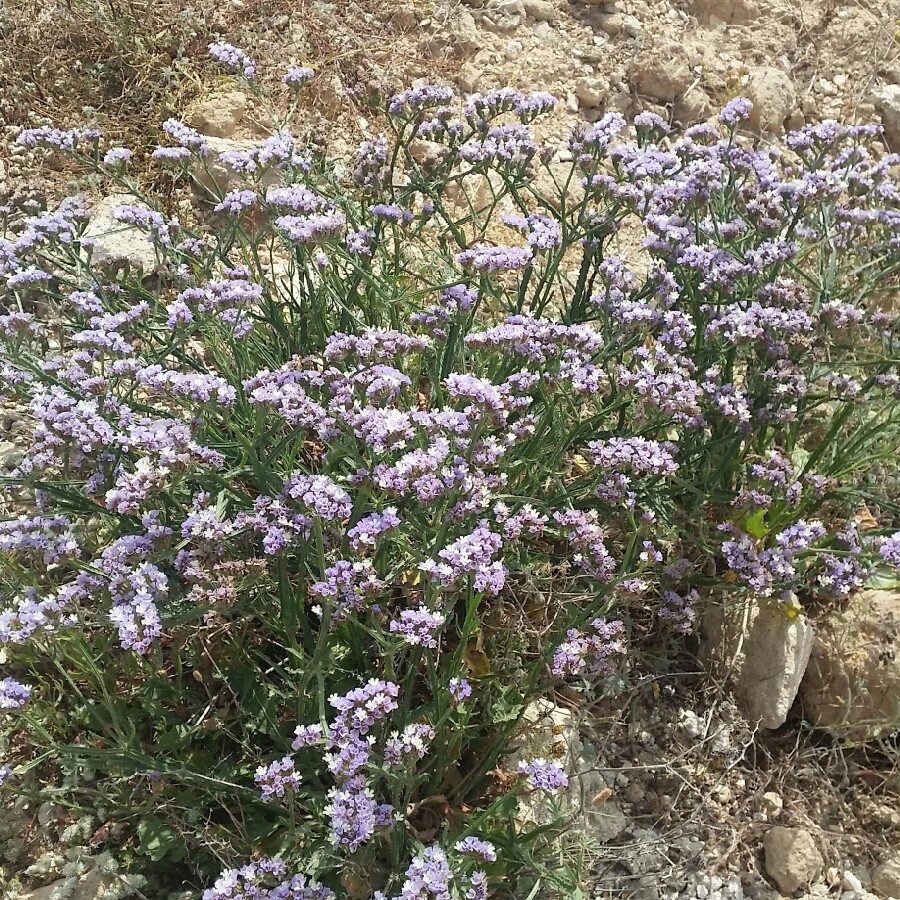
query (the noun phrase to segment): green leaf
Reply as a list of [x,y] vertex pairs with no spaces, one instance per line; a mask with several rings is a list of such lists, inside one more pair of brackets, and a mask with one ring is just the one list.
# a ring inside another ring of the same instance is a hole
[[768,532],[768,526],[765,520],[766,516],[766,509],[760,509],[745,518],[744,518],[741,524],[745,531],[752,536],[761,539],[765,537]]
[[185,844],[179,837],[175,830],[160,820],[153,818],[141,819],[137,829],[137,833],[140,844],[139,852],[147,856],[156,863],[167,857],[174,862],[182,859],[185,853]]

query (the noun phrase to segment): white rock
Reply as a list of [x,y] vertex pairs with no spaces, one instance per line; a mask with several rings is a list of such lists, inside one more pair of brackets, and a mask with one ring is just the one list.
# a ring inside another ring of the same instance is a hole
[[853,596],[843,611],[832,614],[821,622],[801,691],[805,714],[815,726],[857,740],[871,739],[896,730],[900,724],[900,655],[885,654],[884,648],[890,644],[900,618],[900,592],[870,590]]
[[701,14],[729,24],[744,24],[758,18],[759,10],[753,0],[694,0],[694,9]]
[[550,0],[522,0],[522,4],[525,14],[532,19],[538,22],[553,22],[556,17],[556,8]]
[[136,206],[146,211],[150,211],[148,206],[132,194],[113,194],[102,199],[91,209],[89,221],[82,238],[90,239],[93,245],[91,256],[92,263],[103,265],[118,265],[126,263],[133,269],[140,269],[145,276],[157,272],[161,265],[154,245],[147,232],[135,226],[120,222],[113,215],[113,211],[119,206]]
[[591,108],[600,107],[608,95],[610,86],[606,80],[597,76],[579,78],[575,84],[575,94],[578,99],[580,106]]
[[674,41],[669,41],[644,51],[639,55],[632,68],[631,74],[639,95],[663,102],[671,102],[686,91],[691,84],[692,78],[686,52],[682,44]]
[[683,709],[679,711],[678,724],[680,729],[686,737],[693,740],[701,738],[705,732],[705,726],[703,720],[693,710],[687,709]]
[[785,120],[793,113],[796,102],[796,93],[792,80],[786,72],[770,66],[766,66],[754,71],[744,89],[744,95],[754,103],[750,116],[751,124],[758,130],[778,135],[784,131]]
[[725,609],[720,607],[709,611],[704,626],[707,637],[703,652],[711,669],[723,676],[731,676],[734,682],[735,697],[744,714],[765,728],[775,729],[783,724],[796,696],[809,660],[815,632],[805,616],[789,617],[780,603],[774,600],[747,596]]
[[190,123],[203,134],[226,138],[233,136],[247,109],[247,95],[241,91],[230,91],[209,98],[198,105],[191,116]]
[[844,871],[842,878],[841,885],[844,890],[857,892],[862,891],[862,884],[859,878],[851,871]]
[[773,820],[779,817],[783,811],[783,800],[779,794],[770,791],[763,794],[760,806],[761,811],[765,814],[768,820]]
[[900,851],[895,851],[893,855],[885,860],[872,872],[872,887],[882,895],[893,900],[900,900]]
[[823,867],[823,859],[811,835],[805,829],[776,826],[768,830],[764,838],[764,845],[766,870],[783,893],[790,894],[802,886],[809,885],[821,876]]
[[877,111],[879,112],[884,130],[885,141],[892,150],[900,150],[900,87],[896,84],[890,84],[882,87],[874,93],[873,97]]

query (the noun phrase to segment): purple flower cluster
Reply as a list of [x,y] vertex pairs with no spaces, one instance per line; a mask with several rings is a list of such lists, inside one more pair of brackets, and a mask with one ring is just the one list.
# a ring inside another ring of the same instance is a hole
[[882,558],[887,564],[900,569],[900,531],[882,541],[879,548],[879,552]]
[[567,640],[558,646],[554,653],[552,672],[559,677],[578,675],[588,680],[593,680],[612,673],[615,657],[624,654],[625,650],[622,640],[624,633],[624,624],[618,620],[608,622],[604,619],[597,618],[591,624],[592,632],[584,632],[571,628],[567,633]]
[[422,759],[428,751],[430,743],[435,738],[435,729],[427,723],[413,723],[405,728],[402,733],[394,732],[385,743],[384,758],[386,765],[399,765],[404,757],[411,756]]
[[397,618],[393,619],[389,624],[389,632],[400,634],[408,644],[437,650],[437,634],[445,623],[445,617],[439,612],[433,612],[422,608],[413,610],[402,610]]
[[230,44],[223,42],[214,42],[209,45],[208,50],[211,57],[233,72],[238,72],[248,79],[252,78],[256,72],[256,64],[244,51]]
[[457,254],[456,260],[459,265],[465,268],[470,268],[479,273],[513,270],[525,268],[533,263],[533,252],[531,248],[501,247],[481,247],[469,249]]
[[486,523],[482,523],[474,531],[455,540],[438,552],[439,560],[429,559],[418,566],[428,577],[447,587],[462,578],[472,575],[474,589],[492,596],[498,594],[504,586],[507,571],[503,563],[495,558],[502,548],[502,537],[489,529]]
[[399,526],[401,522],[396,507],[388,506],[381,513],[375,512],[364,517],[355,525],[348,530],[347,534],[351,547],[358,552],[364,549],[374,549],[377,539],[389,531]]
[[288,877],[285,862],[279,858],[265,857],[235,869],[229,869],[222,872],[213,887],[203,892],[202,900],[335,900],[335,894],[329,889],[298,874]]
[[571,559],[576,568],[580,569],[588,575],[605,583],[611,580],[615,569],[615,563],[608,551],[604,542],[604,532],[598,521],[598,516],[595,510],[586,511],[571,509],[553,514],[554,521],[562,527],[567,538],[576,550]]
[[328,476],[299,474],[291,476],[285,483],[283,493],[285,499],[289,498],[303,506],[307,510],[324,521],[331,521],[349,518],[352,510],[352,501],[349,494]]
[[554,791],[566,788],[569,782],[567,774],[557,763],[549,762],[541,757],[529,761],[521,760],[517,768],[520,773],[526,775],[529,786],[535,789]]
[[316,597],[329,602],[333,609],[335,615],[341,618],[352,612],[364,607],[368,599],[384,590],[384,582],[377,577],[371,562],[367,560],[353,561],[342,560],[325,570],[323,581],[314,582],[309,592]]
[[601,469],[615,471],[624,471],[661,476],[672,474],[678,470],[678,463],[673,459],[676,448],[673,444],[660,442],[639,437],[611,439],[590,442],[587,446],[589,458]]
[[282,759],[275,761],[268,766],[262,766],[257,769],[254,778],[255,783],[260,787],[262,799],[267,800],[284,797],[286,792],[294,793],[300,788],[300,776],[295,770],[293,758],[286,756]]
[[6,710],[19,709],[25,706],[31,694],[31,688],[16,681],[9,677],[0,679],[0,710]]
[[452,678],[449,683],[448,690],[453,702],[457,704],[464,702],[472,693],[472,688],[470,683],[464,678]]

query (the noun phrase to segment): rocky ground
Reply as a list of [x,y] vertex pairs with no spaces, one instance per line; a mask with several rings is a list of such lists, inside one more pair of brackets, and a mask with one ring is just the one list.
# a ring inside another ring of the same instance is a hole
[[[658,900],[776,900],[780,897],[900,898],[900,651],[900,593],[871,592],[839,609],[790,620],[756,604],[708,613],[695,673],[636,684],[627,697],[576,704],[564,697],[536,704],[528,713],[531,750],[566,758],[573,779],[569,798],[575,822],[566,851],[595,896]],[[884,123],[887,144],[900,152],[900,2],[842,2],[838,0],[482,0],[466,3],[303,3],[233,0],[210,9],[200,2],[194,23],[172,19],[178,41],[164,91],[148,90],[148,103],[193,121],[221,151],[265,134],[259,101],[199,64],[208,31],[245,46],[273,71],[306,62],[320,69],[303,116],[326,136],[334,150],[378,129],[378,122],[360,100],[364,88],[390,89],[420,78],[454,83],[463,93],[507,85],[529,90],[548,90],[565,99],[545,134],[562,142],[572,125],[615,109],[629,116],[648,109],[685,125],[701,121],[733,95],[754,99],[756,129],[762,141],[821,118]],[[71,172],[41,169],[13,141],[21,125],[47,122],[66,127],[94,117],[109,133],[154,138],[122,97],[88,106],[91,65],[78,66],[84,46],[55,45],[47,29],[80,7],[70,3],[26,21],[0,9],[0,52],[0,84],[0,191],[12,202],[71,190]],[[115,900],[141,890],[116,876],[116,861],[96,851],[105,842],[103,815],[75,820],[59,807],[22,800],[0,815],[0,874],[18,872],[31,900]],[[13,409],[0,413],[0,469],[14,469],[29,428]],[[523,808],[522,815],[539,819],[542,810]],[[102,234],[102,207],[94,223]]]

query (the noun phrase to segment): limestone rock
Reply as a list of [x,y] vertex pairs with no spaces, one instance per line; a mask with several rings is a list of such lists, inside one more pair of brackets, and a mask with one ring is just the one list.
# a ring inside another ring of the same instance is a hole
[[610,87],[606,80],[597,76],[586,76],[578,79],[575,83],[575,94],[581,106],[591,108],[600,107],[608,95]]
[[810,885],[821,876],[824,864],[823,859],[811,835],[805,829],[776,826],[768,830],[764,838],[764,846],[766,871],[783,893],[790,894],[802,886]]
[[607,789],[615,785],[614,773],[606,777],[593,750],[580,736],[577,719],[571,711],[544,698],[530,703],[523,715],[518,739],[519,749],[507,759],[506,766],[514,771],[518,761],[538,757],[555,760],[569,775],[569,787],[552,802],[540,791],[524,794],[519,802],[519,819],[540,825],[549,824],[558,818],[557,805],[571,818],[574,827],[587,832],[600,842],[610,842],[628,827],[628,820]]
[[523,0],[522,4],[525,12],[528,17],[538,22],[553,22],[556,18],[556,8],[550,0]]
[[851,597],[844,611],[836,611],[821,623],[801,691],[806,716],[816,726],[856,740],[871,739],[900,729],[900,592],[871,590]]
[[[456,52],[464,56],[473,55],[479,51],[483,44],[483,39],[477,28],[475,18],[469,10],[461,7],[457,9],[451,30],[452,36],[452,44]],[[475,91],[478,83],[476,80],[472,87],[463,87],[462,90]]]
[[759,14],[759,10],[753,0],[694,0],[694,9],[701,15],[730,24],[745,24],[757,18]]
[[83,239],[89,239],[92,244],[91,257],[92,263],[106,266],[127,263],[132,269],[141,269],[145,276],[154,273],[161,268],[155,246],[146,231],[132,225],[118,221],[113,214],[116,208],[122,206],[137,206],[149,212],[149,208],[132,194],[113,194],[104,198],[92,207],[88,224],[83,234]]
[[191,124],[203,134],[218,137],[228,138],[233,136],[247,109],[247,95],[241,91],[231,91],[213,96],[199,104],[191,118]]
[[874,95],[875,106],[881,117],[881,121],[884,128],[884,138],[889,147],[895,152],[900,150],[900,87],[896,84],[890,84],[879,89]]
[[687,54],[682,44],[672,41],[648,49],[639,55],[632,69],[632,77],[637,91],[640,95],[667,103],[686,92],[692,80]]
[[748,596],[732,607],[709,610],[704,624],[707,637],[703,650],[708,665],[721,676],[733,678],[735,697],[745,715],[765,728],[778,728],[784,723],[800,687],[811,654],[815,631],[805,616],[789,617],[782,604],[774,600]]
[[882,895],[893,900],[900,900],[900,852],[896,852],[883,862],[872,873],[872,887]]
[[488,0],[483,16],[485,26],[497,31],[513,31],[525,22],[525,10],[522,0]]
[[713,106],[711,99],[701,87],[692,85],[685,94],[677,98],[674,104],[673,112],[675,119],[686,125],[692,124],[706,119],[712,114]]
[[744,95],[754,103],[750,115],[751,124],[759,131],[778,135],[783,134],[785,122],[793,113],[796,102],[796,92],[790,76],[785,72],[777,68],[766,66],[753,72],[744,90]]

